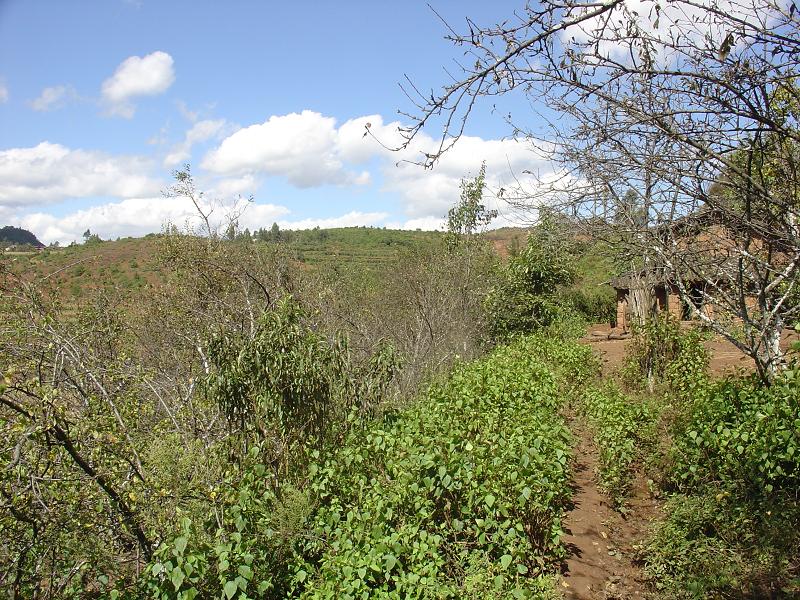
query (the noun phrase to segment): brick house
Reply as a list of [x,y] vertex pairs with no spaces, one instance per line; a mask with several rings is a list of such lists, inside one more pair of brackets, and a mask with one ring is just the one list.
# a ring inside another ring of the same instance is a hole
[[[683,264],[692,266],[693,273],[702,273],[702,277],[686,273],[682,279],[687,293],[686,301],[682,300],[675,279],[665,267],[660,266],[637,272],[630,272],[614,278],[609,282],[616,292],[616,327],[628,332],[633,322],[632,313],[647,314],[669,313],[679,320],[688,321],[693,319],[689,301],[702,313],[712,318],[721,309],[706,301],[711,281],[723,287],[740,266],[738,262],[741,255],[737,242],[737,228],[721,221],[719,212],[707,209],[673,222],[665,231],[680,251]],[[772,259],[782,263],[780,243],[768,234],[762,236],[756,235],[751,237],[748,250],[753,255],[765,254],[768,250],[778,257]],[[744,301],[749,309],[757,305],[756,296],[744,294]],[[640,312],[632,309],[635,302],[645,305]]]
[[[684,321],[692,320],[691,311],[689,306],[681,300],[677,285],[668,281],[654,282],[646,278],[638,277],[629,274],[613,278],[610,283],[616,292],[616,319],[614,326],[625,331],[629,331],[633,322],[631,311],[631,295],[639,288],[645,287],[643,296],[649,299],[652,304],[648,312],[655,314],[667,312],[679,320]],[[713,305],[704,302],[702,283],[698,282],[688,283],[689,295],[689,300],[708,317],[713,317],[714,311]]]

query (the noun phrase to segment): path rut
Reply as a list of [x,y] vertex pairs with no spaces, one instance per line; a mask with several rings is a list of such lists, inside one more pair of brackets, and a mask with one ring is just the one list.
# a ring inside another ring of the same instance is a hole
[[566,515],[563,526],[566,533],[565,542],[570,553],[563,566],[562,586],[565,600],[628,599],[647,598],[647,591],[641,568],[636,564],[634,547],[645,535],[649,524],[658,514],[658,504],[650,495],[645,481],[640,475],[636,479],[631,497],[626,503],[626,516],[613,510],[610,499],[598,489],[596,472],[598,464],[597,450],[585,426],[579,420],[573,420],[572,428],[578,443],[575,448],[573,509]]

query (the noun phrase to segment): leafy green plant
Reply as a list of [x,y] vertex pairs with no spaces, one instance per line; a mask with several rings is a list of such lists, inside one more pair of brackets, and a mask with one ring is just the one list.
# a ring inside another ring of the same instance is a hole
[[667,383],[684,398],[688,397],[705,383],[707,378],[708,354],[702,343],[706,336],[701,330],[695,329],[683,331],[678,321],[669,314],[661,314],[643,324],[635,326],[622,371],[623,379],[629,387],[636,389],[648,388],[652,392],[655,385]]
[[676,425],[673,456],[674,465],[673,482],[680,491],[694,491],[712,483],[718,483],[737,496],[754,500],[767,499],[775,494],[800,489],[800,393],[794,372],[790,371],[768,388],[753,380],[727,380],[717,383],[704,394],[697,396],[686,417]]
[[655,435],[656,414],[646,401],[625,395],[615,386],[609,384],[602,387],[589,387],[579,396],[578,411],[587,417],[594,434],[594,438],[600,460],[600,476],[601,486],[611,497],[618,508],[623,506],[624,502],[630,491],[635,463],[647,456],[647,449],[652,447]]
[[564,300],[558,295],[559,289],[575,280],[575,274],[567,241],[551,216],[543,215],[541,222],[529,235],[526,247],[516,256],[511,257],[507,265],[502,268],[498,285],[489,292],[485,302],[486,311],[489,317],[492,334],[501,339],[514,333],[534,331],[556,322],[564,313],[565,307]]
[[796,493],[800,486],[800,392],[795,371],[790,368],[768,388],[755,378],[722,380],[700,387],[682,404],[672,428],[673,445],[668,456],[667,483],[677,492],[667,505],[667,517],[655,530],[644,552],[647,569],[657,585],[675,597],[792,597],[799,592],[798,577],[800,566],[796,551],[800,538],[800,506]]
[[261,449],[273,448],[265,459],[276,466],[278,473],[287,471],[293,458],[303,456],[306,445],[321,447],[347,424],[351,409],[364,413],[380,400],[397,367],[391,347],[385,345],[363,365],[352,364],[345,339],[341,338],[330,340],[313,331],[305,321],[300,306],[287,297],[273,310],[265,312],[255,324],[252,332],[242,336],[219,335],[210,343],[208,353],[211,369],[203,384],[206,395],[217,403],[238,431],[253,433],[263,444]]
[[563,291],[564,303],[590,323],[604,322],[609,323],[616,317],[616,298],[613,290],[608,286],[598,286],[594,288],[578,287],[573,286]]
[[461,244],[474,242],[475,235],[485,228],[498,215],[497,210],[488,209],[481,203],[485,186],[486,165],[484,161],[477,176],[470,180],[462,179],[460,186],[461,190],[460,200],[454,207],[449,210],[447,220],[447,233],[444,238],[449,249],[454,250]]
[[797,532],[800,510],[796,502],[783,502],[761,506],[749,505],[716,487],[710,487],[702,493],[693,495],[678,494],[671,497],[664,506],[666,517],[655,525],[641,552],[646,573],[654,585],[665,597],[687,599],[724,598],[795,598],[800,592],[800,571],[796,551],[800,538]]
[[[269,470],[259,462],[260,452],[253,448],[244,464],[233,471],[230,490],[221,498],[210,523],[218,523],[214,541],[182,534],[189,542],[183,555],[201,555],[193,569],[205,573],[201,581],[183,580],[178,588],[163,568],[155,575],[151,566],[147,582],[151,595],[168,599],[193,588],[204,594],[240,599],[250,597],[353,598],[357,597],[422,598],[502,597],[531,598],[553,597],[551,570],[563,555],[561,520],[569,495],[569,433],[558,410],[565,400],[563,390],[592,374],[589,349],[563,340],[533,336],[499,348],[484,360],[456,366],[448,380],[431,387],[417,403],[402,412],[388,413],[371,426],[350,428],[344,440],[330,451],[309,450],[310,466],[294,485],[274,489],[263,477]],[[156,554],[161,565],[178,548],[175,541],[163,544]],[[249,578],[240,573],[243,563]],[[173,571],[178,562],[169,558]]]
[[709,352],[702,343],[708,337],[706,333],[698,329],[691,329],[680,333],[677,339],[677,351],[664,370],[664,378],[670,388],[682,401],[686,402],[701,395],[710,382],[708,370],[709,364]]
[[736,579],[736,563],[742,561],[724,541],[708,533],[715,530],[714,525],[717,521],[717,508],[713,498],[676,496],[665,504],[666,519],[657,523],[644,548],[645,570],[659,591],[671,598],[706,598],[730,586]]

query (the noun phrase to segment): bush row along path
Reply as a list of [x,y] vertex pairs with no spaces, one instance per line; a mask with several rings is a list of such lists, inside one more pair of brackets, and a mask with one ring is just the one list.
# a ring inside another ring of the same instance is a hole
[[[564,528],[567,533],[565,541],[570,554],[563,567],[563,595],[569,600],[647,598],[647,589],[641,570],[636,562],[636,547],[647,534],[649,526],[659,515],[658,501],[653,498],[643,475],[637,471],[631,496],[627,501],[625,515],[613,509],[610,499],[598,489],[597,475],[598,467],[597,449],[591,435],[580,419],[571,419],[570,426],[576,441],[573,462],[573,508],[565,517]],[[594,325],[582,341],[591,345],[601,362],[602,376],[609,377],[624,364],[629,339],[619,339],[607,325]],[[709,370],[713,376],[720,377],[740,371],[753,371],[752,362],[728,341],[715,336],[704,343],[710,356]],[[785,351],[798,336],[797,332],[786,330],[781,344]]]

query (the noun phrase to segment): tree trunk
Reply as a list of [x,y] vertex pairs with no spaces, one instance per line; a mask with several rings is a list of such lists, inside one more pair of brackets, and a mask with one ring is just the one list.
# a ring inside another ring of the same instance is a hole
[[655,314],[655,298],[653,292],[653,286],[648,282],[646,277],[639,276],[638,274],[631,274],[630,279],[630,288],[628,296],[628,300],[631,317],[632,325],[641,326],[648,322]]
[[783,352],[780,346],[781,336],[783,328],[783,323],[782,319],[778,318],[774,327],[766,332],[762,337],[762,345],[755,358],[760,376],[767,382],[772,382],[780,371],[783,363]]

